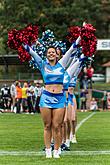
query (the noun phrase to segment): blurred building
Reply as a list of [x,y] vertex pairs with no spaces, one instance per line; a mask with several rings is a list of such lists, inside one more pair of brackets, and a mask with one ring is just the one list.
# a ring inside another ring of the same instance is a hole
[[110,61],[109,61],[101,66],[105,67],[106,73],[106,83],[109,83],[110,81]]

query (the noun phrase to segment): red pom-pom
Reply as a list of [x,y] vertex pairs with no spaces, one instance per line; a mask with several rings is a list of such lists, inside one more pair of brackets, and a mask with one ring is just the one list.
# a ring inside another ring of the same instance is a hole
[[81,41],[82,51],[86,57],[87,56],[90,57],[94,54],[95,54],[96,50],[97,40],[95,34],[96,29],[90,24],[86,24],[82,27],[81,32]]
[[23,44],[21,43],[28,44],[30,46],[37,40],[38,36],[38,26],[36,25],[30,25],[32,24],[29,25],[26,27],[20,30],[12,29],[12,30],[8,32],[8,43],[7,41],[8,46],[12,49],[18,50],[19,57],[22,62],[26,61],[30,61],[28,60],[31,59],[30,55],[25,51],[21,45]]
[[19,41],[20,32],[18,30],[14,29],[12,29],[12,30],[8,32],[8,42],[7,43],[10,48],[13,49],[17,50],[18,48],[21,44],[20,39]]
[[22,42],[31,46],[37,39],[38,37],[38,26],[34,25],[29,25],[22,30],[23,39],[22,37]]
[[37,40],[38,36],[38,26],[34,25],[29,25],[23,29],[19,30],[13,29],[12,30],[8,32],[8,42],[7,42],[9,47],[16,50],[17,49],[18,49],[21,44],[24,43],[30,45],[31,45]]
[[88,24],[84,23],[86,24],[82,27],[81,31],[85,30],[83,31],[87,30],[85,31],[93,32],[93,34],[96,30],[93,26],[92,24]]
[[18,55],[19,59],[23,62],[32,60],[31,59],[31,57],[27,51],[22,47],[24,46],[20,46],[18,49]]
[[79,37],[81,32],[81,28],[77,26],[73,26],[69,28],[68,29],[68,34],[66,38],[67,38],[70,43],[72,43]]

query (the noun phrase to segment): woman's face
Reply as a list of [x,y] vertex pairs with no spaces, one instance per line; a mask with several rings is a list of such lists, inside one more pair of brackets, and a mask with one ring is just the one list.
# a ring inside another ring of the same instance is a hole
[[56,51],[54,48],[49,48],[47,51],[47,58],[49,61],[53,61],[56,60],[57,56]]
[[57,49],[57,53],[60,57],[61,53],[61,50],[59,49]]
[[58,47],[56,50],[57,54],[57,56],[58,60],[62,58],[63,54],[62,56],[62,52]]

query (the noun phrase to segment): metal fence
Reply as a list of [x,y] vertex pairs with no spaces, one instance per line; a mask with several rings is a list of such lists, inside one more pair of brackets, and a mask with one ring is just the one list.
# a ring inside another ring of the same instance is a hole
[[42,79],[42,78],[41,74],[37,73],[16,73],[14,74],[6,74],[0,75],[0,80],[33,80]]

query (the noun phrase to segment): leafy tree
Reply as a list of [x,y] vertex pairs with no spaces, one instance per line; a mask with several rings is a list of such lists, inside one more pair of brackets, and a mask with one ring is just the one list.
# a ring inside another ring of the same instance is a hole
[[[15,53],[15,51],[11,50],[7,47],[8,31],[13,28],[20,29],[24,27],[28,24],[31,23],[38,24],[39,26],[39,36],[41,35],[42,31],[49,28],[50,29],[55,33],[57,39],[62,40],[66,40],[67,30],[69,26],[77,25],[81,26],[84,20],[85,22],[93,24],[96,29],[97,29],[96,33],[97,37],[101,39],[110,37],[110,17],[109,13],[110,9],[110,1],[108,0],[67,0],[69,1],[61,0],[29,0],[3,0],[1,1],[0,2],[0,54],[6,54]],[[97,52],[96,60],[95,63],[101,64],[106,61],[109,60],[110,54],[109,56],[109,51],[103,51],[101,52]]]

